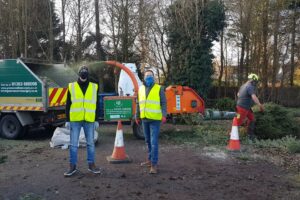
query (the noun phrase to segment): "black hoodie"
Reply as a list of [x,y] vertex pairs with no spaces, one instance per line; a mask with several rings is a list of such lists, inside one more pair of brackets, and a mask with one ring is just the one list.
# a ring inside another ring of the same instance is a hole
[[[66,103],[66,121],[69,122],[70,120],[70,114],[69,116],[70,110],[71,104],[72,104],[70,91],[68,91]],[[84,82],[79,79],[81,78],[78,78],[77,82],[79,85],[81,89],[83,94],[85,94],[88,87],[90,80],[89,82],[89,78],[88,80]],[[98,118],[99,108],[98,95],[97,96],[96,105],[96,116],[95,120],[96,122]],[[99,89],[99,86],[97,91],[97,95],[98,94]]]

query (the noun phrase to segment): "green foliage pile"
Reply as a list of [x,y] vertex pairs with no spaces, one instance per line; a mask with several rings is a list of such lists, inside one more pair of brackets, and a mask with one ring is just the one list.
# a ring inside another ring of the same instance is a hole
[[289,135],[299,138],[300,134],[299,133],[300,127],[299,129],[299,124],[295,119],[291,112],[287,109],[279,105],[271,103],[267,103],[269,104],[265,104],[265,110],[264,112],[260,112],[256,109],[254,110],[256,119],[256,123],[255,134],[257,135],[258,139],[279,139]]
[[218,99],[214,107],[219,110],[224,111],[235,111],[235,108],[236,104],[234,100],[230,98],[226,98],[228,97],[224,98]]
[[289,112],[291,112],[294,117],[298,117],[299,119],[300,115],[300,107],[296,108],[287,108]]

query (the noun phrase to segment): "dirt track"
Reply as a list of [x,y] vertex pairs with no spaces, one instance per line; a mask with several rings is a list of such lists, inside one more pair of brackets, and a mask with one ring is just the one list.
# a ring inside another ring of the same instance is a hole
[[[125,134],[125,143],[127,154],[132,158],[133,162],[129,164],[109,164],[105,158],[112,153],[115,126],[105,126],[100,142],[96,148],[96,155],[97,163],[103,170],[102,175],[93,175],[88,173],[86,163],[86,148],[79,149],[79,173],[70,178],[64,178],[63,174],[68,166],[68,150],[52,149],[49,146],[50,137],[34,139],[29,137],[22,141],[7,141],[8,145],[2,138],[0,149],[1,155],[8,155],[6,163],[0,164],[0,199],[30,199],[124,199],[176,199],[180,200],[201,199],[275,199],[300,199],[299,187],[289,179],[288,173],[284,170],[267,162],[260,160],[248,160],[236,159],[233,155],[210,148],[191,148],[170,144],[165,141],[160,141],[160,162],[158,175],[149,175],[148,170],[139,166],[145,157],[145,146],[143,141],[134,139],[133,134]],[[127,126],[124,132],[130,132]]]

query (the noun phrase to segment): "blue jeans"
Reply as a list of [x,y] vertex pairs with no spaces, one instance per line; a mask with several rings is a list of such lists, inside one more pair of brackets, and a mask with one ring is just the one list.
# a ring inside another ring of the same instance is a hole
[[148,160],[150,160],[153,165],[156,165],[158,162],[158,142],[160,129],[161,121],[154,120],[152,121],[148,120],[146,121],[142,120],[143,130],[144,131],[145,141],[148,147]]
[[92,122],[70,122],[70,131],[71,129],[70,136],[70,163],[76,165],[77,161],[77,155],[79,143],[79,138],[81,127],[83,127],[87,144],[87,161],[90,165],[90,163],[94,163],[95,157],[94,159],[95,155],[94,136],[94,123]]

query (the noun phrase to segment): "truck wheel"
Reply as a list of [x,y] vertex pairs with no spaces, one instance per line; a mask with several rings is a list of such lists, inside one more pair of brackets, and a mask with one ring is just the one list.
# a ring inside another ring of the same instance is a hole
[[17,116],[11,115],[7,115],[3,117],[0,122],[0,127],[1,131],[0,131],[3,137],[9,139],[15,139],[24,135],[25,131],[19,121],[16,117]]
[[134,136],[138,139],[144,139],[144,135],[142,125],[140,125],[142,124],[138,125],[135,123],[134,122],[132,129],[133,127],[133,132]]
[[57,127],[55,127],[51,125],[46,125],[45,127],[44,125],[45,131],[48,135],[49,134],[53,135],[54,132]]

